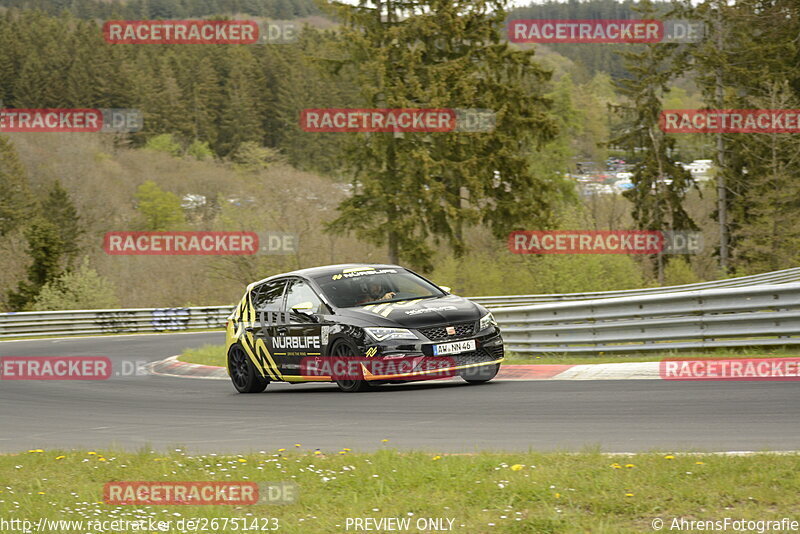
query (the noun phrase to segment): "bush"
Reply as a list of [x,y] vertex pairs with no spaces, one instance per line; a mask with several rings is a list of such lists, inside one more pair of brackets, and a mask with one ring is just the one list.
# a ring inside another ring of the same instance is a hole
[[157,136],[150,138],[145,145],[145,149],[154,151],[167,153],[173,156],[178,156],[182,153],[182,148],[180,144],[176,142],[171,134],[162,134]]
[[264,147],[252,142],[244,142],[230,158],[234,163],[235,168],[249,172],[256,172],[269,167],[271,163],[282,161],[280,153],[276,150],[268,147]]
[[98,274],[89,264],[88,258],[84,258],[79,268],[73,271],[68,271],[53,281],[43,286],[32,307],[33,311],[45,311],[75,309],[95,309],[116,308],[120,305],[112,283]]
[[196,139],[189,147],[187,150],[187,154],[193,157],[198,160],[202,161],[206,160],[210,160],[214,158],[214,154],[207,142],[202,142]]
[[618,290],[644,287],[645,283],[640,268],[632,258],[622,255],[552,255],[530,256],[514,255],[504,250],[491,252],[473,253],[461,260],[451,257],[443,258],[437,265],[430,277],[433,281],[453,288],[454,292],[463,296],[568,293]]
[[680,285],[696,283],[701,281],[692,268],[689,262],[685,258],[678,257],[669,260],[664,269],[664,286]]
[[162,190],[155,182],[148,180],[137,188],[135,197],[138,204],[137,208],[145,220],[145,230],[152,231],[165,231],[172,230],[185,223],[185,217],[182,210],[180,198],[175,194]]

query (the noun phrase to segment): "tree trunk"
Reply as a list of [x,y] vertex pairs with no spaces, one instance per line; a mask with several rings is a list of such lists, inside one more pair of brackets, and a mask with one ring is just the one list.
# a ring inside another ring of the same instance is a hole
[[[718,167],[717,179],[718,209],[718,217],[720,241],[719,254],[720,268],[725,274],[729,271],[729,260],[727,218],[727,189],[724,171],[725,167],[724,142],[723,134],[719,131],[716,135],[716,148]],[[724,91],[721,70],[721,66],[717,65],[716,70],[716,106],[719,110],[724,107],[723,101]],[[716,44],[718,51],[722,51],[723,44],[722,25],[722,5],[718,2],[716,37]]]

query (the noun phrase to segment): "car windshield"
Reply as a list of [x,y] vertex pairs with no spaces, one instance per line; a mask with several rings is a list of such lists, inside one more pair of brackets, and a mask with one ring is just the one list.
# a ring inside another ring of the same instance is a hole
[[415,274],[400,268],[355,268],[314,278],[327,298],[337,307],[352,307],[382,302],[406,300],[437,297],[445,294],[438,288]]

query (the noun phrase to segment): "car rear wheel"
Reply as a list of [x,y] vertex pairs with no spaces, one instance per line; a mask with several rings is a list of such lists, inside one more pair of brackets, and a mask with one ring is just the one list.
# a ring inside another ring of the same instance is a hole
[[239,393],[258,393],[265,390],[269,382],[268,380],[261,376],[242,347],[238,345],[234,345],[230,350],[228,356],[228,370],[234,386]]
[[[367,381],[362,379],[357,379],[348,377],[348,379],[335,379],[335,382],[341,391],[353,393],[367,391],[372,385]],[[347,361],[355,356],[357,350],[355,346],[348,342],[344,341],[339,341],[332,347],[331,354],[335,359],[340,359]]]
[[471,384],[481,384],[492,380],[497,374],[500,368],[500,363],[495,364],[469,368],[460,371],[460,376],[467,382]]

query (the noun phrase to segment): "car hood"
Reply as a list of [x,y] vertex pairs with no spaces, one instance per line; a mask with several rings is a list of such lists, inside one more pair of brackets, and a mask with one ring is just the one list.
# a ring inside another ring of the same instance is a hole
[[448,324],[480,319],[486,312],[482,307],[462,297],[454,295],[447,295],[442,297],[402,301],[338,309],[337,313],[357,320],[364,325],[385,326],[396,326],[410,328],[417,328],[435,325]]

